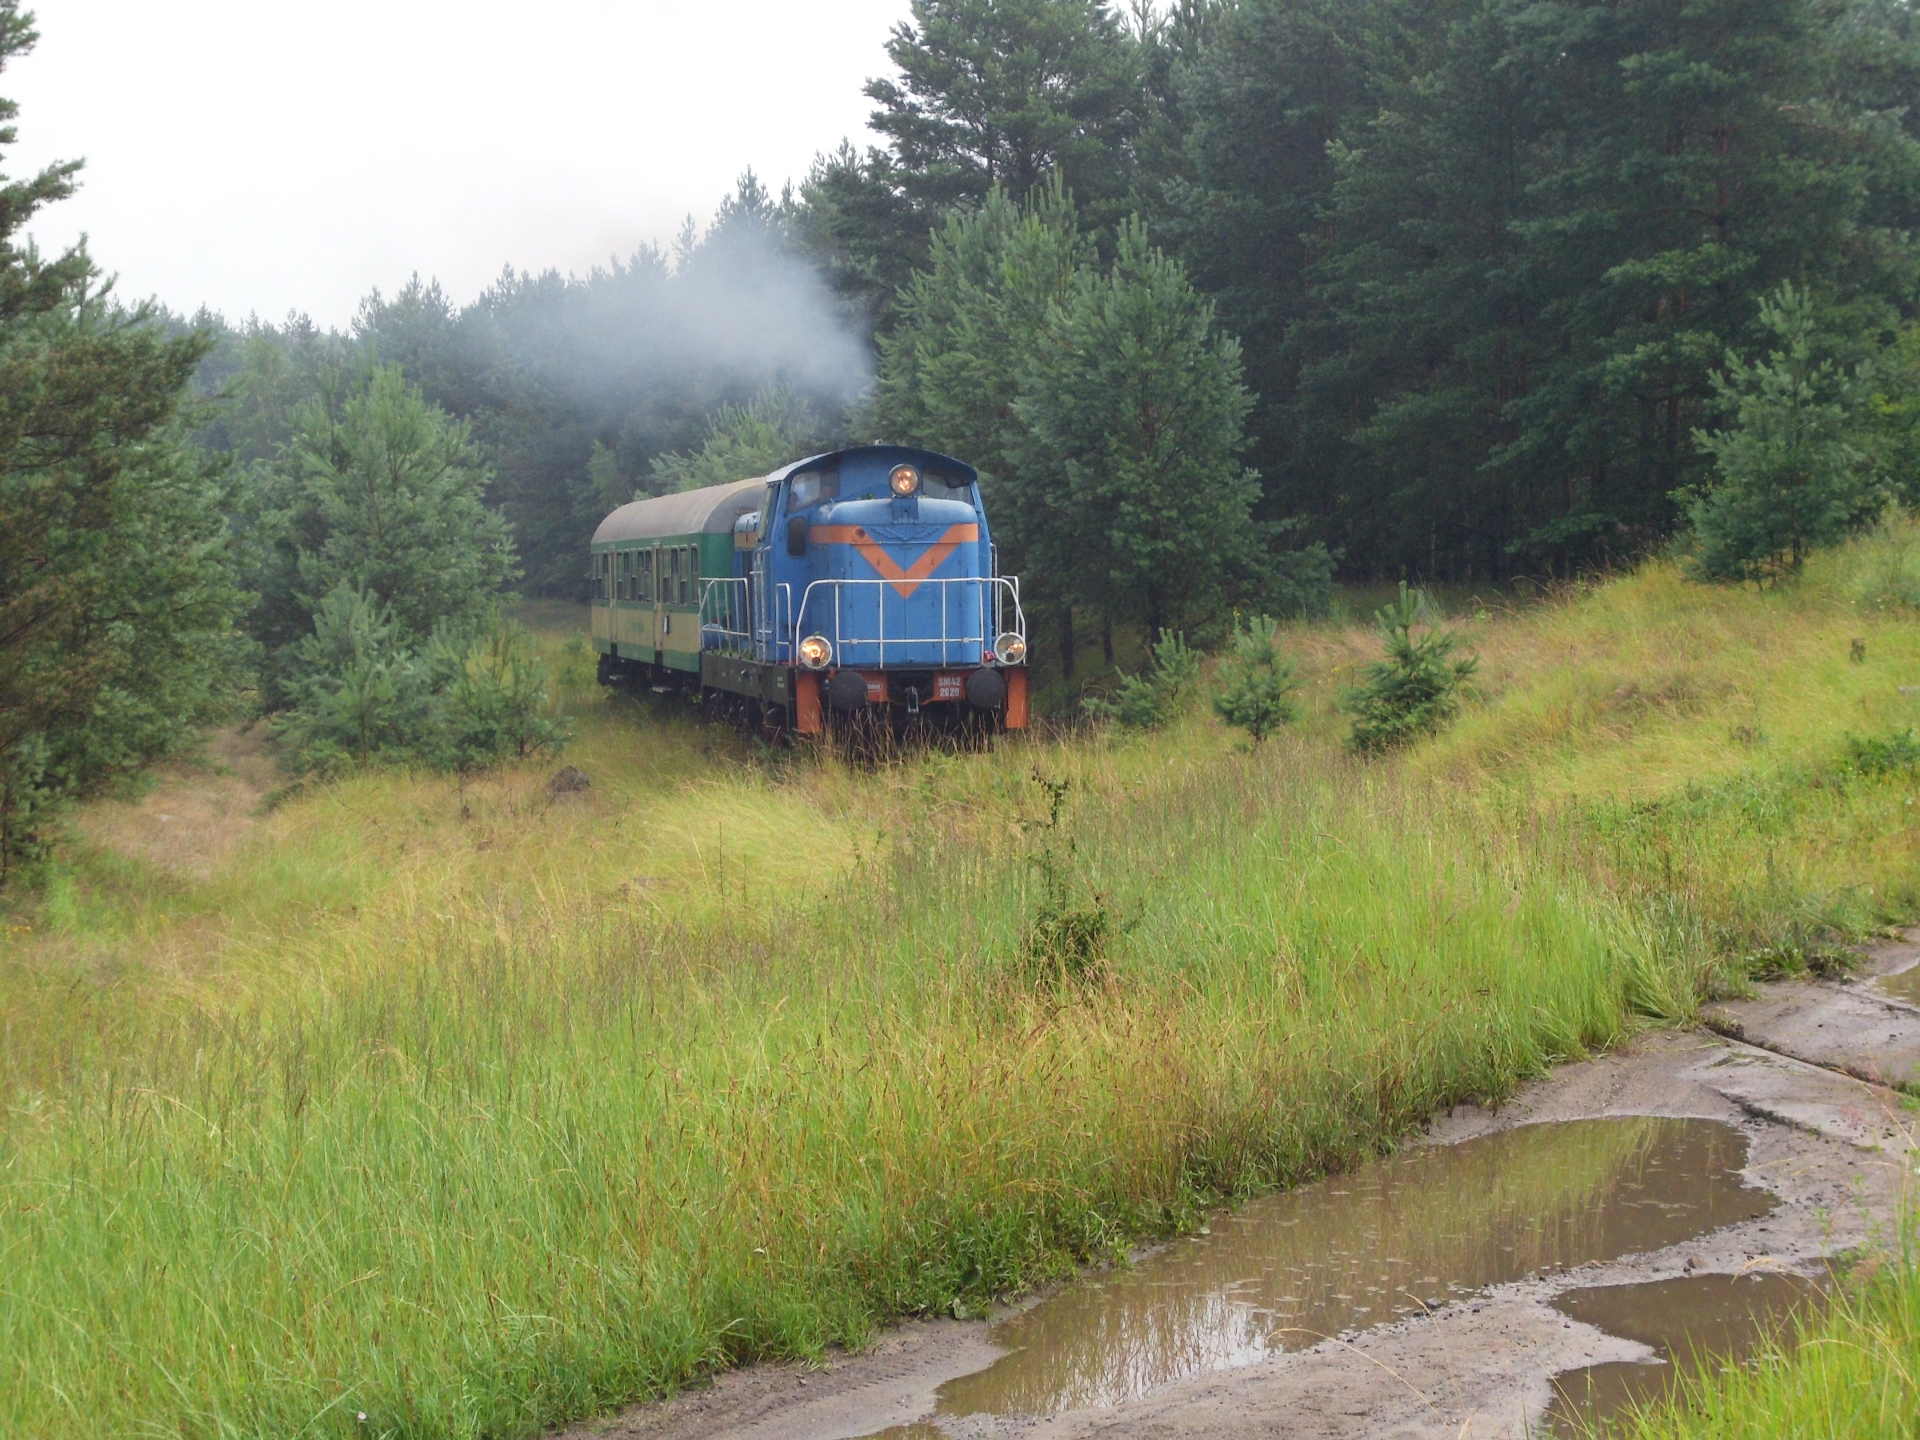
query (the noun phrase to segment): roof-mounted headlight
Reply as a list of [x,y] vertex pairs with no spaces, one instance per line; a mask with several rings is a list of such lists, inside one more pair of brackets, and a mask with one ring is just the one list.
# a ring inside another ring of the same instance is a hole
[[826,637],[816,634],[807,637],[800,641],[798,647],[798,655],[801,665],[810,670],[823,670],[831,664],[833,657],[833,647]]
[[921,479],[920,472],[912,465],[903,464],[894,467],[889,476],[889,486],[893,494],[903,498],[913,495],[920,489]]
[[1007,632],[999,636],[995,643],[995,655],[1001,664],[1018,665],[1023,663],[1027,654],[1027,641],[1016,632]]

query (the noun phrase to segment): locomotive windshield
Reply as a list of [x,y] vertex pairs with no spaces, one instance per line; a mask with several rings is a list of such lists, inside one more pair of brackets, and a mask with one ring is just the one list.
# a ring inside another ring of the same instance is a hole
[[840,473],[838,469],[825,469],[816,471],[810,471],[796,477],[792,480],[789,510],[798,510],[808,508],[821,501],[838,498],[840,489]]
[[[860,478],[846,479],[837,467],[798,474],[791,479],[788,512],[797,512],[826,501],[883,498],[889,495],[885,470]],[[951,499],[971,504],[970,484],[963,476],[928,468],[922,470],[920,493],[928,498],[942,500]]]

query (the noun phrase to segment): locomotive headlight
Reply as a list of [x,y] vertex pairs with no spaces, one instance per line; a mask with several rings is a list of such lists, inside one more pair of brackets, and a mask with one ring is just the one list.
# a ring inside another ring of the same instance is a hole
[[1027,652],[1027,644],[1024,638],[1013,632],[1007,632],[998,637],[995,643],[995,654],[1002,664],[1017,665],[1024,662]]
[[798,654],[801,665],[810,670],[823,670],[831,664],[833,656],[833,646],[824,636],[816,634],[801,640],[798,647]]
[[919,489],[921,480],[920,472],[912,465],[903,464],[895,467],[889,474],[889,487],[895,495],[904,498],[912,495]]

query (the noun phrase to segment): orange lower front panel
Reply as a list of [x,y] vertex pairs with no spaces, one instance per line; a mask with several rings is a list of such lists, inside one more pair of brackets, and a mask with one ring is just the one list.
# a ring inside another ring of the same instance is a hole
[[1007,687],[1005,724],[1008,729],[1027,728],[1029,721],[1028,698],[1028,673],[1023,667],[1004,671]]
[[814,672],[796,671],[794,677],[794,727],[800,734],[819,734],[823,728],[820,676]]

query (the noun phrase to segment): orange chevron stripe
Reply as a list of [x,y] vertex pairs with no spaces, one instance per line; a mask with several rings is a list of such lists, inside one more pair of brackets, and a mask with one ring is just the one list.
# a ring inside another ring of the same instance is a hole
[[902,569],[869,534],[864,527],[845,525],[814,526],[809,532],[810,541],[852,544],[863,558],[904,598],[909,598],[943,561],[962,543],[978,542],[978,523],[954,524],[907,569]]

